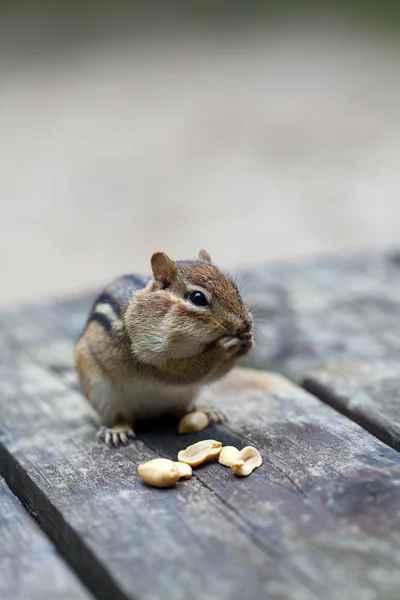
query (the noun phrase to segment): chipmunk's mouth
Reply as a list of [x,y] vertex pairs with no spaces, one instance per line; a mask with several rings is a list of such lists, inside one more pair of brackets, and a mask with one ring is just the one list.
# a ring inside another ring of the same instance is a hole
[[[247,353],[251,348],[254,344],[253,333],[252,329],[247,328],[244,330],[238,330],[235,335],[232,336],[232,338],[236,339],[238,344],[238,351],[240,352]],[[226,337],[220,335],[215,339],[211,341],[204,344],[202,348],[202,352],[206,352],[211,350],[215,348],[223,337]]]

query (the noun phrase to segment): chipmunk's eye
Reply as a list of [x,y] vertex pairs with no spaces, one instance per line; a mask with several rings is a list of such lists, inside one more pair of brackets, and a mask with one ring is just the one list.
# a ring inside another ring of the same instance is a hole
[[200,306],[204,307],[209,305],[209,304],[206,297],[203,292],[197,291],[193,291],[189,296],[188,298],[190,302],[196,306]]

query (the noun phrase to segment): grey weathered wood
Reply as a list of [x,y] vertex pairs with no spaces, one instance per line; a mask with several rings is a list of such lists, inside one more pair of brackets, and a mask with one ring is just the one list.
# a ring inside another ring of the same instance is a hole
[[[310,589],[322,598],[378,597],[397,589],[400,572],[400,528],[397,523],[400,506],[400,458],[398,454],[359,428],[280,376],[258,372],[235,373],[206,394],[212,403],[216,403],[229,415],[229,425],[206,433],[224,442],[240,447],[247,443],[255,445],[264,456],[264,467],[255,472],[249,481],[238,480],[230,471],[215,464],[200,469],[196,475],[233,509],[241,514],[256,536],[264,543],[272,546],[280,560],[296,564],[309,578]],[[149,431],[141,435],[147,444],[165,456],[173,457],[182,446],[182,440],[173,434],[168,437]],[[192,443],[205,435],[187,435],[187,443]]]
[[84,588],[66,563],[58,556],[54,547],[24,509],[19,501],[12,493],[1,477],[0,479],[0,598],[7,600],[44,600],[48,599],[61,600],[88,600],[92,597]]
[[[22,497],[74,567],[99,597],[142,598],[186,598],[190,587],[190,598],[270,598],[377,599],[400,586],[400,455],[304,391],[279,377],[252,372],[227,378],[203,400],[217,403],[229,414],[229,425],[188,437],[178,437],[171,428],[143,430],[140,437],[146,442],[137,449],[110,450],[94,442],[96,427],[92,413],[74,387],[72,341],[85,317],[87,301],[74,301],[73,319],[66,304],[39,306],[9,315],[3,322],[0,353],[6,387],[1,396],[0,464],[13,489]],[[264,455],[264,465],[248,479],[239,479],[217,463],[197,469],[196,478],[166,492],[147,488],[137,479],[135,464],[157,454],[174,457],[179,448],[207,435],[242,446],[251,441]]]
[[310,368],[302,378],[302,386],[321,399],[361,425],[367,430],[400,452],[400,357],[388,357],[384,359],[375,359],[339,357],[321,366]]
[[247,273],[244,294],[250,304],[256,303],[257,348],[247,360],[247,364],[261,368],[274,368],[303,384],[307,389],[357,422],[384,441],[400,450],[400,404],[399,400],[400,378],[400,260],[397,254],[388,254],[307,261],[274,268],[261,268]]
[[400,350],[400,342],[398,337],[400,308],[400,263],[391,255],[369,255],[302,261],[277,266],[252,269],[244,275],[243,295],[250,305],[254,305],[257,346],[247,361],[250,365],[265,368],[266,363],[275,364],[288,375],[296,376],[311,366],[322,364],[339,356],[378,358],[397,355]]
[[305,577],[295,569],[286,573],[286,565],[277,565],[274,553],[268,557],[240,515],[227,510],[224,502],[198,480],[180,484],[175,490],[159,490],[148,488],[139,480],[136,470],[138,462],[155,456],[146,446],[115,451],[98,444],[95,439],[96,425],[91,411],[78,393],[68,389],[59,376],[39,367],[26,353],[12,344],[3,332],[1,355],[7,387],[1,394],[0,468],[12,488],[24,501],[82,578],[99,598],[161,598],[169,599],[190,598],[255,599],[264,597],[266,588],[272,580],[271,598],[293,597],[305,599],[310,597]]

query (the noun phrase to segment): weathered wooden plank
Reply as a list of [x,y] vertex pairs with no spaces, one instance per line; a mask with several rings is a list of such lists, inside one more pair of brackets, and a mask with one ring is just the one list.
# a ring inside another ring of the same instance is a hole
[[399,400],[400,378],[400,263],[398,254],[389,254],[310,261],[271,269],[254,270],[248,274],[244,294],[249,302],[258,304],[256,312],[263,322],[255,323],[258,330],[256,350],[247,360],[247,364],[263,368],[274,368],[296,380],[321,399],[360,424],[375,435],[398,450],[400,449],[400,404]]
[[[72,368],[72,344],[70,335],[69,367],[66,348],[59,354],[37,353],[44,370],[4,334],[2,352],[8,369],[6,379],[9,383],[7,409],[3,415],[0,460],[14,489],[25,499],[78,571],[84,556],[86,582],[101,596],[152,598],[186,597],[189,578],[192,583],[191,597],[272,598],[377,599],[398,589],[400,582],[400,455],[286,380],[256,372],[226,379],[205,401],[217,402],[229,414],[229,428],[216,428],[196,437],[178,437],[171,429],[141,432],[145,446],[112,451],[94,442],[94,418],[78,392],[68,391],[68,383],[59,376],[60,356],[65,369]],[[215,463],[198,469],[196,479],[169,491],[152,490],[140,484],[136,475],[136,463],[159,453],[173,457],[179,448],[206,434],[240,445],[253,442],[264,454],[265,464],[249,478],[242,480]],[[55,350],[60,339],[68,346],[68,335],[55,326],[52,343]],[[25,345],[35,357],[35,339]],[[54,323],[52,309],[45,318]]]
[[243,295],[250,305],[255,305],[254,311],[256,324],[257,346],[247,360],[248,364],[262,368],[267,364],[274,364],[287,375],[296,377],[310,366],[320,365],[339,356],[378,358],[399,354],[400,348],[399,327],[400,305],[400,263],[391,255],[370,255],[296,262],[278,266],[253,269],[244,275]]
[[24,501],[72,565],[99,598],[187,599],[189,593],[191,598],[253,599],[264,598],[267,588],[271,598],[311,598],[308,577],[295,567],[287,572],[287,565],[278,565],[273,549],[267,554],[241,516],[226,509],[224,502],[198,480],[183,483],[174,490],[159,490],[148,488],[137,478],[137,463],[155,456],[146,446],[132,447],[116,452],[95,442],[96,425],[91,411],[78,393],[68,390],[60,379],[49,371],[42,369],[41,380],[28,356],[5,343],[4,338],[1,354],[8,384],[7,395],[1,395],[0,469],[13,489]]
[[[400,510],[400,458],[397,453],[369,435],[355,424],[332,411],[311,396],[279,376],[248,370],[235,373],[207,392],[210,403],[217,403],[229,416],[228,428],[217,428],[206,433],[226,444],[242,446],[246,443],[254,444],[264,456],[265,467],[255,472],[248,481],[239,480],[228,470],[214,464],[201,468],[197,474],[198,478],[244,518],[256,535],[269,544],[273,543],[276,552],[283,561],[288,559],[320,585],[312,588],[323,597],[344,598],[348,597],[377,598],[398,588],[397,580],[400,576],[400,528],[398,521]],[[168,436],[149,430],[141,435],[148,445],[165,456],[174,457],[182,445],[182,440],[171,432]],[[199,434],[188,436],[185,445],[203,437]]]
[[308,369],[306,374],[302,374],[301,383],[306,389],[362,426],[387,444],[400,451],[400,357],[392,357],[368,359],[363,357],[338,357],[320,366]]
[[57,555],[56,550],[9,489],[2,478],[0,479],[0,598],[10,600],[43,600],[47,598],[65,600],[87,600],[92,597],[84,588],[66,563]]

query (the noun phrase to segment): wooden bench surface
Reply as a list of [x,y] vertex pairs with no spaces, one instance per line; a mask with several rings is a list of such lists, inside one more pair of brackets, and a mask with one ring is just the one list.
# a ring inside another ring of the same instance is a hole
[[[204,401],[222,408],[228,415],[229,423],[191,436],[177,436],[175,423],[141,429],[139,446],[112,450],[96,442],[97,419],[81,395],[73,365],[73,345],[82,328],[94,294],[7,311],[0,316],[0,472],[15,495],[19,497],[60,552],[54,574],[72,587],[66,597],[157,599],[259,599],[396,600],[400,586],[400,461],[396,437],[400,422],[400,405],[396,406],[396,341],[400,327],[400,268],[394,255],[318,261],[249,271],[243,294],[256,307],[257,346],[247,365],[276,370],[302,384],[307,390],[277,374],[241,368],[204,393]],[[166,491],[149,488],[138,479],[137,464],[158,455],[175,458],[179,449],[208,436],[239,447],[254,444],[263,455],[264,464],[248,478],[240,479],[214,461],[195,470],[194,478]],[[14,563],[29,561],[21,551],[10,554]],[[68,568],[75,570],[89,591],[84,591]],[[41,598],[59,597],[42,590]],[[18,504],[21,518],[31,519]],[[6,488],[7,498],[17,501]]]
[[0,598],[18,600],[42,600],[46,598],[52,598],[56,600],[67,600],[74,598],[81,600],[90,600],[92,596],[79,581],[68,565],[58,556],[55,548],[24,509],[19,500],[15,497],[2,478],[0,479]]
[[283,266],[273,269],[263,268],[247,273],[244,294],[249,304],[256,304],[255,310],[258,330],[257,347],[247,363],[264,369],[266,364],[294,379],[320,398],[357,422],[391,446],[400,450],[400,255],[393,253],[385,255],[356,256],[333,260],[323,259]]

